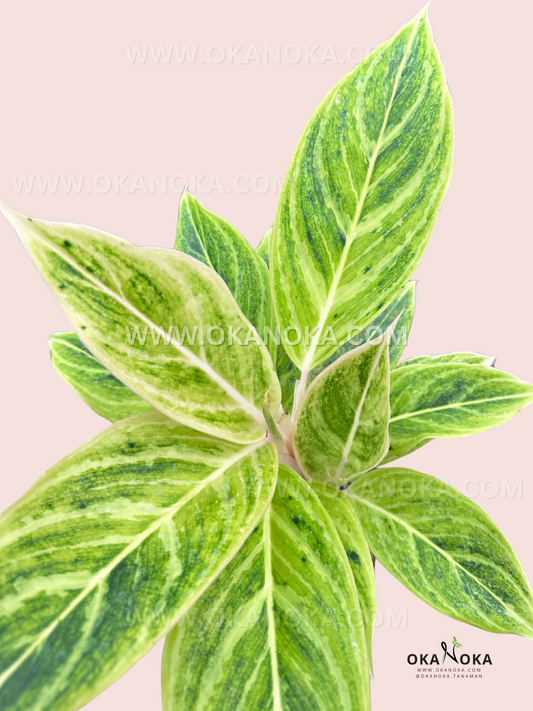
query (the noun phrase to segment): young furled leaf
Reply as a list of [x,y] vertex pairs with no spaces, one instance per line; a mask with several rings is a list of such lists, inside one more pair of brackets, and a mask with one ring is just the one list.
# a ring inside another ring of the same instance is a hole
[[[269,353],[237,305],[225,283],[214,270],[185,254],[171,250],[140,248],[93,228],[34,220],[23,216],[4,206],[3,210],[19,234],[28,252],[83,342],[111,373],[154,407],[170,417],[206,433],[243,443],[260,441],[267,430],[261,408],[267,391],[272,413],[277,412],[280,402],[279,385]],[[229,335],[241,331],[242,345],[229,345]]]
[[375,466],[382,460],[389,448],[388,424],[389,420],[389,365],[388,342],[391,335],[389,331],[381,337],[349,352],[340,358],[316,378],[306,393],[296,416],[294,431],[294,454],[303,472],[314,481],[334,480],[340,484],[351,481],[356,475]]
[[49,336],[49,345],[53,365],[58,373],[96,413],[114,423],[118,421],[153,409],[151,405],[137,395],[129,388],[120,381],[91,354],[75,333],[70,332],[64,333],[55,333]]
[[533,401],[533,386],[505,372],[481,365],[448,362],[444,363],[408,365],[392,370],[390,395],[391,415],[389,431],[390,435],[390,452],[388,456],[397,458],[413,451],[431,438],[440,437],[460,437],[485,431],[509,420]]
[[35,709],[42,711],[73,711],[82,707],[122,675],[148,651],[188,609],[238,551],[267,508],[274,491],[277,473],[277,454],[273,444],[237,445],[190,429],[158,413],[147,413],[117,423],[58,463],[0,518],[0,626],[3,635],[0,650],[0,708],[4,711]]
[[371,550],[378,560],[411,591],[434,608],[453,618],[491,632],[512,633],[533,639],[533,597],[527,578],[508,541],[487,514],[471,500],[438,479],[407,469],[378,469],[358,477],[346,493],[354,506]]
[[[273,230],[270,264],[275,309],[287,352],[302,371],[305,381],[310,370],[331,355],[336,347],[328,337],[332,331],[338,345],[349,339],[354,326],[364,329],[399,292],[418,265],[427,244],[451,175],[453,132],[451,103],[440,59],[432,37],[426,10],[360,63],[332,89],[313,115],[301,138],[284,181]],[[283,334],[288,327],[298,327],[303,337],[291,344]],[[304,333],[315,334],[313,339],[303,338]]]
[[368,711],[370,707],[368,662],[361,615],[354,581],[342,544],[331,520],[316,496],[303,479],[287,467],[280,466],[276,493],[263,519],[234,559],[187,615],[170,633],[165,643],[162,678],[164,711],[212,711],[223,709],[234,711],[255,711],[261,709],[300,711],[307,709]]
[[190,255],[214,269],[224,280],[245,316],[255,328],[268,347],[274,362],[276,351],[276,322],[272,303],[268,270],[261,257],[229,222],[204,208],[198,200],[185,190],[181,197],[176,234],[175,249]]

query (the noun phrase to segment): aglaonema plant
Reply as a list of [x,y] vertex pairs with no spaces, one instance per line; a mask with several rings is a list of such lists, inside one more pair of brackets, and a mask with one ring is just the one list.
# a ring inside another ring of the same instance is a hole
[[530,587],[512,548],[492,520],[472,501],[432,476],[388,464],[436,438],[472,435],[505,422],[533,400],[533,386],[493,367],[495,359],[470,351],[400,360],[414,312],[415,284],[410,280],[428,242],[450,178],[453,140],[452,106],[425,10],[342,79],[321,103],[302,135],[283,185],[273,227],[255,252],[236,229],[185,192],[181,199],[175,249],[139,248],[93,228],[31,219],[4,207],[4,211],[75,330],[50,336],[53,366],[93,409],[114,424],[51,468],[0,518],[0,708],[4,711],[70,711],[82,707],[127,671],[166,633],[162,678],[164,710],[369,710],[371,647],[376,604],[372,555],[415,594],[444,614],[488,631],[533,637],[533,601]]

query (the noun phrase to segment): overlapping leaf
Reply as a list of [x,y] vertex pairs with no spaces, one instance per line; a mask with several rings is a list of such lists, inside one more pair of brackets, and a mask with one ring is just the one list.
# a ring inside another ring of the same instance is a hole
[[341,542],[333,524],[314,493],[296,473],[281,465],[275,496],[262,521],[227,568],[167,638],[163,660],[163,705],[165,711],[249,711],[260,709],[299,711],[306,709],[368,711],[369,707],[369,677],[365,641],[355,585]]
[[263,238],[259,244],[256,249],[256,253],[262,258],[268,268],[269,266],[269,258],[271,241],[272,231],[273,231],[271,227],[265,234]]
[[276,351],[276,325],[271,296],[268,270],[260,254],[256,253],[240,233],[227,221],[204,208],[198,200],[185,190],[181,199],[176,235],[175,248],[194,257],[214,269],[224,280],[242,311],[267,345],[274,360]]
[[[273,231],[270,264],[274,301],[282,336],[289,325],[299,327],[303,338],[291,345],[286,338],[285,347],[292,360],[306,373],[333,353],[336,347],[328,337],[332,331],[338,346],[349,338],[354,325],[364,329],[398,294],[418,264],[429,238],[452,171],[452,108],[441,64],[431,33],[426,10],[361,63],[334,87],[318,108],[304,132],[290,166],[281,193]],[[306,331],[314,335],[313,339],[304,338]]]
[[115,376],[161,412],[187,425],[216,436],[243,443],[263,439],[266,428],[262,408],[266,392],[273,412],[277,411],[280,401],[279,385],[269,353],[237,305],[226,285],[214,270],[185,254],[171,250],[137,248],[126,242],[92,228],[33,220],[4,207],[4,212],[18,232],[27,250],[85,345]]
[[272,444],[243,446],[226,442],[189,429],[159,413],[148,413],[119,422],[51,468],[22,499],[4,513],[0,520],[0,698],[1,711],[72,711],[81,707],[124,673],[160,639],[201,594],[236,553],[260,519],[273,496],[277,471],[277,452]]
[[456,352],[438,355],[419,356],[411,358],[396,365],[396,368],[405,367],[411,365],[437,365],[445,363],[456,363],[484,365],[488,367],[494,366],[496,359],[495,357],[468,351]]
[[388,344],[390,336],[390,331],[379,338],[351,351],[340,358],[316,378],[306,393],[296,416],[294,431],[294,453],[304,473],[315,482],[333,479],[340,484],[351,481],[358,473],[365,471],[378,464],[389,449],[388,425],[389,421],[389,361]]
[[391,369],[395,367],[405,348],[414,316],[416,281],[409,281],[396,298],[369,325],[341,347],[331,356],[313,369],[310,373],[308,382],[310,382],[341,356],[358,346],[362,345],[384,334],[396,320],[395,327],[389,343],[389,360]]
[[513,633],[533,638],[533,598],[528,581],[510,545],[493,521],[471,500],[437,479],[408,469],[378,469],[358,477],[347,493],[355,508],[372,552],[383,565],[410,590],[431,606],[451,617],[492,632]]
[[49,338],[49,345],[53,364],[56,370],[61,376],[97,414],[113,422],[152,410],[151,406],[115,377],[90,353],[75,333],[71,332],[52,334]]
[[[352,339],[336,350],[334,354],[313,369],[309,374],[308,383],[312,382],[322,372],[339,358],[355,348],[385,333],[390,327],[397,320],[389,345],[389,360],[391,368],[395,367],[406,345],[414,314],[416,282],[412,281],[407,284],[395,300],[376,317],[368,327],[355,335]],[[276,368],[281,387],[283,407],[287,410],[292,412],[295,385],[297,380],[301,378],[301,370],[292,362],[284,349],[279,347]]]
[[448,362],[448,363],[408,365],[395,369],[391,374],[390,402],[391,406],[390,433],[390,456],[398,457],[408,453],[426,440],[437,437],[459,437],[482,432],[505,422],[533,401],[533,386],[509,374],[483,365]]
[[372,643],[377,607],[374,568],[367,542],[351,501],[347,497],[344,492],[322,484],[313,484],[313,488],[334,524],[348,557],[356,585],[364,627],[370,669],[372,670]]

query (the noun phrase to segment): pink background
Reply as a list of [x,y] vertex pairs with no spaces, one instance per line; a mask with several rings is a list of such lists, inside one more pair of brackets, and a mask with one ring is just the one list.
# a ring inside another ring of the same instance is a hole
[[[421,10],[421,0],[236,2],[89,2],[20,0],[4,7],[0,33],[0,62],[3,94],[0,198],[32,216],[95,225],[141,245],[172,246],[178,205],[177,192],[132,190],[133,180],[108,192],[92,188],[98,174],[208,176],[194,194],[209,207],[234,223],[254,246],[271,225],[278,196],[273,189],[263,192],[264,180],[245,194],[234,189],[237,174],[283,176],[300,134],[317,103],[352,64],[341,62],[352,44],[355,60],[383,41]],[[531,382],[533,378],[531,319],[531,152],[530,29],[532,18],[530,3],[433,0],[430,15],[455,105],[456,148],[454,176],[426,256],[416,275],[419,280],[417,313],[406,356],[470,349],[498,356],[497,366]],[[386,619],[375,633],[373,711],[389,711],[392,705],[413,710],[526,708],[531,688],[532,642],[517,637],[492,635],[446,618],[420,601],[377,565],[378,605]],[[53,463],[107,426],[55,373],[49,361],[47,335],[70,327],[5,220],[0,221],[3,270],[2,280],[3,468],[0,508],[10,505]],[[403,461],[406,465],[445,479],[463,491],[465,479],[477,479],[482,492],[476,499],[506,533],[529,575],[533,579],[531,451],[532,407],[501,428],[471,438],[434,442]],[[150,56],[144,65],[129,63],[126,45],[198,45],[198,58],[222,56],[213,46],[245,45],[239,60],[253,44],[264,59],[263,46],[320,45],[316,58],[323,60],[331,44],[338,61],[296,63],[298,48],[279,64],[220,62],[156,64]],[[490,652],[493,663],[478,680],[417,679],[405,660],[409,653],[440,651],[440,641],[457,636],[465,652]],[[160,708],[159,673],[161,643],[127,675],[87,706],[93,711]],[[86,174],[81,191],[19,189],[21,174]],[[504,478],[515,488],[522,480],[522,496],[504,496]],[[385,624],[391,609],[401,627]],[[208,192],[209,183],[225,188]]]

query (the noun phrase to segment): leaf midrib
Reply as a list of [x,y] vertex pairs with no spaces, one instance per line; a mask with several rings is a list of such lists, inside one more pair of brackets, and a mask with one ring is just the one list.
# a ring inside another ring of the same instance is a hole
[[[53,242],[42,234],[33,224],[29,222],[29,228],[26,224],[25,229],[30,229],[37,234],[37,239],[44,241],[47,246],[102,291],[113,298],[136,317],[156,332],[164,339],[168,339],[168,333],[154,323],[127,300],[105,285],[86,270],[68,254],[59,249]],[[190,360],[194,365],[202,370],[236,402],[262,427],[266,427],[262,413],[240,393],[221,376],[206,362],[201,359],[181,344],[172,336],[169,341],[177,351]],[[168,250],[170,254],[185,254],[172,250]],[[152,251],[165,251],[157,248],[151,248]],[[78,337],[83,341],[81,335],[77,333]]]
[[507,395],[481,399],[461,402],[462,403],[452,403],[445,405],[429,408],[419,410],[402,414],[391,418],[390,423],[425,414],[444,410],[470,406],[475,405],[504,400],[521,399],[533,399],[533,392],[529,394],[523,394]]
[[263,534],[265,577],[265,584],[268,627],[268,642],[271,661],[273,692],[273,711],[282,711],[281,693],[279,681],[279,676],[277,652],[277,645],[273,597],[273,590],[272,551],[270,509],[271,503],[263,518]]
[[396,97],[399,83],[407,62],[418,26],[418,21],[413,27],[404,55],[401,60],[389,102],[384,117],[380,133],[370,160],[365,180],[357,206],[355,214],[350,226],[340,261],[335,270],[334,276],[322,314],[317,325],[318,331],[317,338],[313,342],[307,354],[301,369],[306,378],[313,365],[314,357],[327,319],[332,309],[338,287],[343,274],[347,258],[354,239],[367,196],[375,165],[381,146],[391,110]]
[[[533,632],[533,627],[516,613],[500,598],[482,582],[456,560],[446,551],[441,548],[406,521],[382,507],[353,493],[347,492],[348,499],[357,499],[363,506],[367,506],[396,521],[399,525],[408,530],[413,537],[417,537],[434,549],[445,558],[449,561],[451,565],[458,568],[462,571],[478,585],[488,592],[490,596],[498,600],[508,612],[524,626]],[[522,597],[521,590],[519,595]]]
[[[84,588],[80,594],[75,597],[56,619],[41,632],[37,638],[13,664],[0,675],[0,689],[4,683],[17,669],[46,639],[55,629],[93,590],[97,588],[118,565],[134,551],[153,533],[172,517],[192,499],[235,464],[261,447],[263,443],[255,443],[245,447],[226,461],[223,466],[218,468],[197,486],[193,488],[174,505],[167,510],[162,516],[157,518],[140,534],[117,555],[111,562],[95,575],[91,583]],[[207,588],[211,581],[210,579],[200,590],[197,597]]]
[[[359,403],[354,416],[354,420],[346,443],[343,452],[336,474],[337,478],[342,479],[342,475],[359,426],[360,418],[373,377],[384,350],[388,334],[385,334],[382,338],[369,371],[367,380]],[[390,443],[386,442],[383,449],[386,451]]]

